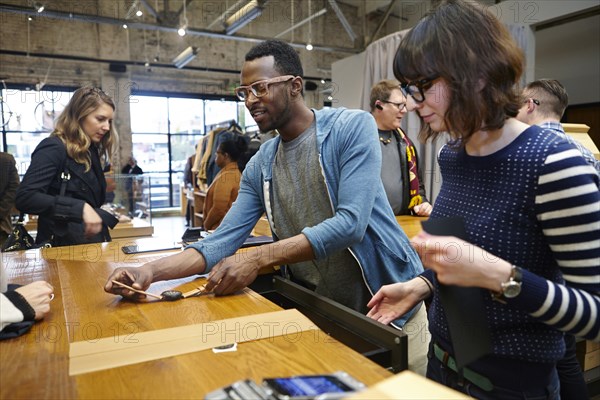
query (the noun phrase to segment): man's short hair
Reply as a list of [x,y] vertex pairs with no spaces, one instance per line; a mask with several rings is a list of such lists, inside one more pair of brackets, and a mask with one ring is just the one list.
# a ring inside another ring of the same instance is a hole
[[394,89],[400,89],[400,83],[396,80],[382,80],[374,85],[371,90],[370,97],[370,107],[371,111],[374,111],[377,100],[386,101],[390,99],[391,93]]
[[291,75],[303,77],[303,68],[299,57],[296,51],[288,44],[282,41],[276,40],[266,40],[253,47],[245,56],[245,61],[251,61],[258,58],[270,56],[274,56],[274,66],[277,71],[283,75]]
[[565,88],[558,80],[550,79],[540,79],[530,83],[525,87],[524,96],[535,99],[539,101],[538,109],[541,115],[554,117],[560,120],[561,119],[568,104],[568,95]]

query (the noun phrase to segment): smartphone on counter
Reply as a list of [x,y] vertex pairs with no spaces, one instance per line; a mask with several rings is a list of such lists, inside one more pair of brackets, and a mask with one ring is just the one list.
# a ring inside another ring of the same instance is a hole
[[264,379],[263,383],[278,400],[305,400],[309,399],[326,400],[340,399],[347,396],[351,393],[361,390],[365,388],[364,384],[356,380],[346,373],[342,372],[337,372],[333,374],[311,375]]
[[149,252],[164,251],[168,250],[181,249],[181,244],[176,242],[163,244],[157,243],[148,243],[124,246],[121,248],[124,254],[135,254]]

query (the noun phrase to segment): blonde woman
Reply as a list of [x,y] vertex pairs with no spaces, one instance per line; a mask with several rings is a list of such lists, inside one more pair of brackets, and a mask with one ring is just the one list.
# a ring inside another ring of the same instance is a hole
[[119,220],[100,208],[105,201],[106,185],[101,159],[108,157],[116,140],[116,133],[112,125],[115,108],[113,100],[101,90],[94,87],[83,87],[75,91],[71,99],[57,120],[55,130],[37,146],[32,155],[31,163],[17,192],[16,205],[20,211],[39,216],[36,244],[51,242],[53,246],[59,246],[110,241],[109,228],[113,228]]

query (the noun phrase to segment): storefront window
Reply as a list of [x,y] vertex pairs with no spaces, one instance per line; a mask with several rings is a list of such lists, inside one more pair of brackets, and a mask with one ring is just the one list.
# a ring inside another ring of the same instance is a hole
[[[194,154],[196,145],[207,129],[211,129],[220,124],[234,120],[244,128],[255,129],[256,125],[242,102],[230,100],[133,95],[130,102],[130,113],[133,153],[144,173],[149,175],[152,187],[150,208],[178,207],[180,203],[180,187],[183,183],[183,175],[188,157]],[[19,173],[22,177],[29,166],[32,153],[41,140],[47,137],[54,128],[55,120],[65,108],[73,93],[69,90],[45,90],[37,91],[26,88],[8,88],[1,89],[0,150],[10,152],[16,159]]]
[[2,101],[0,105],[2,109],[1,121],[2,133],[2,150],[5,149],[15,157],[19,174],[24,175],[30,163],[31,154],[39,143],[51,133],[54,128],[55,119],[61,113],[72,96],[72,92],[44,90],[39,91],[12,89],[8,88],[1,91]]
[[171,97],[161,97],[137,95],[132,97],[131,114],[133,153],[144,173],[149,174],[152,186],[151,201],[151,208],[178,207],[181,200],[181,186],[184,185],[183,176],[188,157],[194,154],[196,145],[207,129],[212,129],[215,125],[233,120],[237,122],[240,102],[224,100],[211,100]]

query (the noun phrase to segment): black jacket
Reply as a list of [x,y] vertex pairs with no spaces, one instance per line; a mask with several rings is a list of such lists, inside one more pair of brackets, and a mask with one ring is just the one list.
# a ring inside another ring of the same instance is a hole
[[[30,165],[17,192],[16,203],[18,209],[23,212],[39,216],[36,243],[40,244],[52,239],[53,246],[61,246],[88,243],[97,243],[111,240],[108,227],[113,228],[119,220],[99,207],[105,202],[106,184],[98,153],[93,145],[90,149],[92,164],[90,170],[86,172],[84,165],[78,163],[67,155],[65,146],[58,137],[48,137],[41,142],[33,152]],[[89,203],[103,220],[103,230],[98,234],[89,238],[85,238],[82,216],[85,203]],[[60,196],[61,175],[65,170],[69,172],[70,178],[67,184],[65,196]]]
[[0,231],[10,235],[12,229],[11,216],[11,211],[15,203],[15,199],[17,188],[19,184],[19,177],[14,158],[11,154],[2,152],[0,152]]

